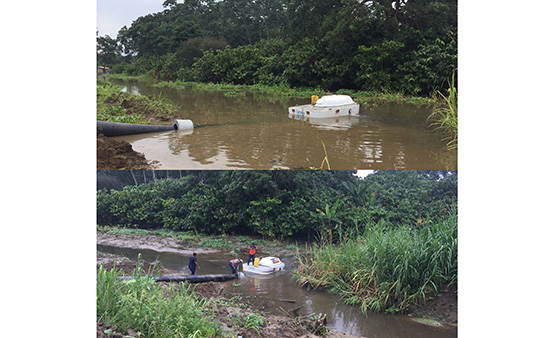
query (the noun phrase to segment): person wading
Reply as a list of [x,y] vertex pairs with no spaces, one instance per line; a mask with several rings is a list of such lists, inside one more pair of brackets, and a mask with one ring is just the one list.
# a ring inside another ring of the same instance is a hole
[[255,261],[255,256],[257,249],[253,242],[252,245],[248,247],[249,252],[249,256],[248,259],[247,264],[248,266],[251,260],[253,264]]
[[230,266],[232,270],[232,274],[236,274],[237,272],[237,268],[239,265],[239,264],[243,263],[242,259],[236,258],[231,260],[230,259],[229,266]]
[[193,253],[193,256],[190,256],[189,259],[189,264],[188,266],[191,272],[191,275],[195,275],[196,270],[197,266],[199,269],[200,267],[197,262],[197,253]]

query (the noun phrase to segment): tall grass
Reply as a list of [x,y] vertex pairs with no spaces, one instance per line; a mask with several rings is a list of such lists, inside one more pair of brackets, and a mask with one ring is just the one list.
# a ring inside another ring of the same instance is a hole
[[454,83],[455,79],[455,73],[453,73],[452,80],[449,85],[448,96],[445,95],[437,91],[438,98],[436,99],[438,103],[433,110],[432,114],[429,116],[428,120],[432,121],[431,126],[434,126],[438,130],[446,134],[445,139],[447,142],[447,147],[449,150],[453,150],[457,149],[458,139],[458,94]]
[[134,273],[134,279],[125,281],[118,280],[121,273],[114,268],[106,270],[102,264],[97,274],[97,318],[108,324],[117,325],[120,330],[124,332],[131,328],[141,333],[141,336],[150,337],[214,337],[223,335],[221,325],[215,321],[214,316],[211,312],[211,302],[198,296],[191,290],[190,284],[179,283],[178,287],[170,286],[166,288],[158,285],[152,277],[143,275],[142,267],[138,266]]
[[403,226],[396,228],[387,228],[384,222],[379,222],[373,227],[368,227],[361,236],[350,236],[337,245],[328,244],[314,248],[304,256],[299,256],[299,265],[293,277],[301,284],[324,289],[337,294],[348,304],[359,304],[364,313],[368,310],[376,311],[395,312],[403,311],[418,299],[424,299],[430,295],[436,293],[441,286],[451,284],[457,280],[457,218],[453,216],[446,220],[416,229],[409,226]]

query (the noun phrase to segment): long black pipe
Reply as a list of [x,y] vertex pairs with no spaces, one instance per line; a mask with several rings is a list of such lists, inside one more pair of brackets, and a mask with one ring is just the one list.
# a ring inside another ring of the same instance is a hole
[[[97,121],[97,128],[99,132],[108,137],[117,136],[121,136],[139,134],[156,132],[173,130],[182,129],[179,126],[177,121],[187,121],[185,120],[177,120],[171,125],[146,125],[140,124],[122,123],[101,121]],[[194,125],[193,128],[211,127],[227,125],[235,125],[241,123],[226,123],[222,124],[216,124]]]
[[[162,276],[154,277],[157,282],[176,282],[187,281],[191,283],[210,282],[208,281],[221,282],[239,278],[238,276],[233,274],[228,275],[226,274],[216,274],[214,275],[186,275],[166,276]],[[127,280],[134,279],[133,277],[120,277],[121,280]]]
[[120,123],[101,121],[97,121],[97,128],[99,132],[108,137],[115,136],[131,135],[135,134],[150,133],[154,132],[167,131],[177,129],[172,125],[148,125],[138,124],[124,123]]

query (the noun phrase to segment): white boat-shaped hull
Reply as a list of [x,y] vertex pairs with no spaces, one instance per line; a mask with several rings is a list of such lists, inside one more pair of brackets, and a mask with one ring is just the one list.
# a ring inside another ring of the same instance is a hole
[[243,271],[247,273],[264,274],[270,274],[284,269],[285,265],[279,258],[273,257],[265,257],[260,259],[258,267],[257,267],[252,263],[249,264],[251,265],[243,264]]
[[328,96],[324,96],[319,99],[313,104],[288,107],[289,116],[294,115],[313,118],[329,118],[343,116],[359,115],[359,104],[353,101],[350,96],[344,95],[332,95]]

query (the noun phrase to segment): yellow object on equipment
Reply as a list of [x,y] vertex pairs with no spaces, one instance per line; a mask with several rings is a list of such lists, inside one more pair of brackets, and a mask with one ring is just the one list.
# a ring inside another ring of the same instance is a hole
[[319,100],[319,96],[316,95],[312,95],[311,98],[311,104],[314,105],[316,104],[317,100]]
[[254,263],[254,267],[259,267],[259,263],[260,259],[259,258],[255,258]]

